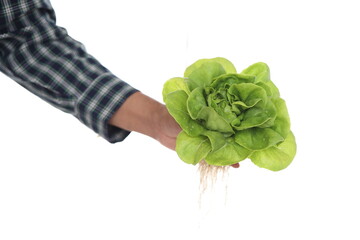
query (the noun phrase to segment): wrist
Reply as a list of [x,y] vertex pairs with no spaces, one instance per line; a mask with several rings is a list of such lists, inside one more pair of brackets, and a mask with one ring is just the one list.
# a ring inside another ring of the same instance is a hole
[[145,95],[140,92],[136,92],[130,96],[114,114],[110,120],[109,119],[109,124],[129,131],[133,131],[141,133],[156,139],[158,139],[158,134],[160,126],[161,118],[162,113],[164,105],[149,97]]

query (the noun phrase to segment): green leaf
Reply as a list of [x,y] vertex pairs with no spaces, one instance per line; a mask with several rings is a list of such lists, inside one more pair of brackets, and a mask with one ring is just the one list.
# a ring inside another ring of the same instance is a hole
[[215,78],[225,73],[225,71],[223,67],[218,63],[214,62],[205,62],[198,68],[191,72],[191,73],[188,77],[187,81],[186,81],[188,86],[190,90],[191,91],[198,87],[202,87],[203,88],[210,85],[214,78]]
[[258,62],[258,63],[253,64],[241,72],[244,74],[247,74],[256,76],[256,80],[254,81],[258,82],[262,81],[265,82],[269,80],[270,80],[270,71],[268,65],[262,62]]
[[190,92],[184,78],[176,77],[174,78],[172,78],[165,82],[162,93],[164,103],[165,101],[166,103],[166,98],[169,93],[179,90],[183,90],[188,94],[190,94]]
[[275,98],[276,98],[280,97],[280,93],[278,89],[274,83],[270,80],[266,82],[266,85],[270,88],[271,92],[271,96]]
[[203,134],[209,138],[211,145],[212,151],[216,151],[222,147],[226,144],[226,140],[225,135],[219,132],[213,131],[207,131]]
[[240,120],[239,118],[240,125],[233,125],[233,127],[237,130],[242,130],[254,127],[264,127],[270,122],[271,124],[274,119],[275,121],[276,115],[276,109],[273,103],[269,100],[265,104],[264,108],[256,107],[256,106],[246,110],[244,114],[239,116]]
[[275,85],[270,79],[269,81],[265,82],[258,82],[255,84],[263,88],[266,92],[268,97],[278,98],[280,95],[278,88]]
[[205,131],[207,130],[196,121],[191,118],[188,112],[186,104],[188,97],[188,96],[185,91],[181,90],[177,90],[179,91],[172,92],[167,95],[166,102],[166,106],[169,112],[180,126],[188,135],[193,136],[198,136]]
[[235,66],[228,60],[224,58],[220,57],[216,57],[216,58],[211,59],[211,61],[214,61],[222,65],[222,66],[227,74],[230,73],[235,73],[237,72]]
[[177,136],[176,145],[176,151],[181,160],[182,160],[186,163],[191,164],[197,164],[197,163],[205,158],[211,150],[211,147],[210,142],[208,138],[203,136],[192,137],[187,134],[183,131]]
[[209,107],[203,107],[199,113],[198,118],[198,119],[203,120],[203,126],[210,130],[217,131],[224,133],[234,133],[233,129],[232,128],[228,122],[216,112],[213,108]]
[[194,63],[191,65],[185,70],[184,77],[189,77],[192,72],[200,67],[201,67],[202,64],[210,62],[214,62],[220,64],[225,71],[225,73],[236,73],[236,70],[233,64],[228,60],[224,58],[218,57],[217,58],[207,59],[202,59],[198,60]]
[[250,128],[252,129],[248,129],[240,131],[235,134],[235,142],[244,147],[250,150],[260,150],[268,148],[277,144],[280,142],[284,141],[284,139],[280,134],[269,128]]
[[295,156],[296,152],[296,145],[295,138],[292,132],[290,132],[284,142],[276,146],[271,147],[264,150],[258,151],[253,152],[250,156],[251,161],[259,167],[268,169],[274,171],[278,171],[286,168],[293,160]]
[[199,117],[199,113],[203,108],[207,106],[207,104],[206,100],[204,96],[204,92],[203,88],[199,87],[198,87],[191,92],[188,99],[187,100],[187,108],[190,115],[192,119],[198,119]]
[[211,83],[211,87],[218,89],[227,87],[227,88],[234,84],[247,83],[254,83],[255,79],[255,77],[251,75],[241,74],[225,74],[218,77]]
[[232,95],[237,99],[239,100],[232,103],[233,104],[239,105],[245,108],[249,108],[254,106],[258,103],[258,107],[263,107],[266,103],[267,99],[267,95],[265,90],[262,88],[252,83],[241,83],[239,84],[235,84],[230,87],[228,91],[228,93]]
[[222,166],[234,164],[239,162],[247,158],[251,152],[245,148],[239,145],[234,141],[233,137],[229,137],[224,145],[220,148],[215,151],[210,152],[205,159],[205,160],[208,164]]
[[284,100],[280,98],[275,98],[277,99],[272,99],[272,103],[273,102],[276,109],[277,116],[276,117],[273,125],[271,128],[285,138],[286,138],[288,134],[290,131],[290,119],[285,101]]

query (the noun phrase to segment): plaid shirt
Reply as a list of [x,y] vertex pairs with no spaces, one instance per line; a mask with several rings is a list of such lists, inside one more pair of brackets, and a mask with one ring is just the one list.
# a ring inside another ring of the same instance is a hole
[[65,112],[70,113],[101,136],[111,143],[122,141],[130,132],[112,126],[107,123],[113,114],[129,96],[137,90],[115,76],[93,57],[87,53],[83,45],[69,36],[64,28],[56,26],[55,14],[48,0],[0,0],[0,70],[19,84],[55,107]]

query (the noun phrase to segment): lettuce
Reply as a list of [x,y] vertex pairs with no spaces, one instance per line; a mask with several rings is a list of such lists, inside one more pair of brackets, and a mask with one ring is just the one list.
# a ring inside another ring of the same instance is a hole
[[234,66],[228,59],[219,58],[202,59],[195,62],[186,69],[183,77],[172,78],[165,83],[163,89],[163,99],[169,112],[183,129],[176,139],[176,151],[181,160],[186,163],[196,165],[199,161],[204,160],[209,164],[221,166],[234,164],[249,158],[255,164],[260,167],[275,171],[284,169],[291,163],[296,153],[296,145],[295,138],[290,129],[290,120],[285,101],[280,96],[279,90],[270,79],[269,67],[264,63],[255,63],[238,74]]

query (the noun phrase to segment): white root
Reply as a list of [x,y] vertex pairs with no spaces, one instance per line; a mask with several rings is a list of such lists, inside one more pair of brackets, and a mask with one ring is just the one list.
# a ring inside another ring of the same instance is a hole
[[[199,191],[200,189],[199,204],[201,208],[202,196],[208,191],[212,191],[220,180],[224,183],[226,181],[229,174],[229,170],[230,166],[220,166],[210,165],[203,160],[198,163],[198,169],[200,180]],[[225,183],[225,194],[227,194],[227,183]]]

